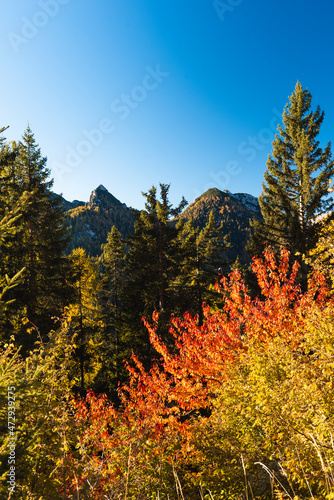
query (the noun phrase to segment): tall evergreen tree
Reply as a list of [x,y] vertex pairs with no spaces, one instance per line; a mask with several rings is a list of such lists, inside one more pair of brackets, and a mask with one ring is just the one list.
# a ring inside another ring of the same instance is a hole
[[108,392],[109,396],[116,402],[118,402],[118,396],[117,391],[119,382],[123,383],[128,380],[128,373],[125,368],[123,360],[128,356],[130,346],[125,342],[124,335],[124,322],[121,298],[123,294],[125,279],[125,245],[120,233],[114,225],[108,235],[106,244],[102,245],[102,254],[99,260],[101,265],[101,289],[100,296],[101,316],[103,324],[101,359],[101,368],[97,376],[94,388],[100,392]]
[[172,296],[169,292],[168,287],[178,270],[175,266],[175,260],[174,255],[177,250],[175,246],[178,232],[174,225],[169,220],[175,217],[183,210],[187,203],[183,198],[178,207],[173,208],[169,201],[168,194],[170,185],[160,183],[160,200],[157,196],[157,191],[154,186],[146,193],[142,193],[146,198],[145,209],[140,214],[135,224],[134,234],[128,239],[128,249],[126,261],[126,282],[123,298],[124,313],[129,331],[129,343],[135,351],[147,358],[152,354],[147,332],[143,327],[141,321],[143,316],[150,317],[155,309],[160,312],[161,323],[164,324],[164,318],[169,318],[173,309]]
[[175,304],[177,308],[173,311],[178,314],[182,314],[186,311],[190,311],[193,314],[198,314],[200,326],[203,320],[203,301],[213,306],[221,299],[216,290],[214,285],[216,276],[218,278],[218,269],[227,268],[227,261],[226,252],[230,246],[229,239],[229,234],[224,235],[224,224],[216,224],[213,211],[210,211],[209,220],[202,230],[194,228],[191,220],[185,223],[181,220],[177,227],[179,231],[178,237],[179,243],[179,249],[176,255],[179,266],[179,271],[172,286],[177,290]]
[[[324,118],[324,113],[318,106],[315,112],[310,111],[312,95],[297,82],[294,92],[290,97],[283,113],[283,127],[278,124],[278,131],[273,142],[273,150],[267,161],[267,169],[264,176],[263,190],[259,200],[264,222],[254,222],[254,233],[250,248],[253,253],[261,251],[266,243],[277,249],[280,245],[287,246],[293,255],[306,255],[316,244],[318,232],[318,220],[327,212],[333,208],[332,200],[328,198],[329,181],[334,174],[334,163],[331,158],[331,147],[330,142],[324,150],[320,148],[317,138]],[[306,274],[306,268],[304,267],[304,279]]]
[[66,316],[68,331],[71,336],[76,347],[75,354],[78,370],[79,387],[81,392],[84,392],[86,388],[92,387],[96,375],[100,369],[98,352],[101,342],[101,334],[102,324],[99,304],[100,286],[98,278],[98,267],[96,262],[86,254],[85,249],[79,248],[74,250],[69,257],[72,271],[73,302],[68,306]]
[[[8,235],[15,236],[16,232],[16,228],[15,226],[20,216],[21,207],[28,202],[29,194],[25,193],[23,195],[16,205],[9,211],[5,209],[7,204],[4,199],[0,210],[1,214],[0,223],[0,249],[1,249]],[[22,276],[25,270],[23,267],[22,269],[18,270],[14,276],[10,277],[6,273],[5,276],[0,276],[0,313],[1,337],[3,334],[3,328],[6,323],[6,320],[4,312],[6,303],[9,304],[4,299],[5,295],[12,289],[18,285],[22,279]],[[3,170],[4,166],[14,159],[16,156],[5,151],[5,139],[0,136],[0,172]],[[1,134],[9,127],[4,127],[0,129],[0,134]]]
[[121,296],[124,279],[125,246],[120,233],[114,225],[108,235],[106,244],[102,245],[102,254],[99,260],[102,265],[103,270],[102,279],[102,294],[105,301],[105,306],[104,311],[106,316],[106,320],[114,329],[119,321],[121,314],[120,296]]
[[[53,181],[48,179],[50,173],[46,166],[47,159],[43,157],[30,128],[28,126],[20,142],[15,142],[4,146],[3,151],[9,160],[2,165],[0,175],[1,180],[0,205],[2,211],[10,209],[16,205],[25,192],[31,193],[29,201],[21,210],[21,215],[16,224],[16,234],[7,238],[2,253],[2,270],[4,274],[12,275],[24,266],[26,270],[23,284],[17,287],[12,293],[15,303],[15,316],[25,316],[40,329],[42,333],[46,333],[53,325],[51,317],[61,313],[67,299],[66,292],[66,280],[67,260],[63,253],[68,243],[67,232],[65,225],[65,218],[60,199],[51,192]],[[23,344],[30,344],[26,335],[20,339]]]

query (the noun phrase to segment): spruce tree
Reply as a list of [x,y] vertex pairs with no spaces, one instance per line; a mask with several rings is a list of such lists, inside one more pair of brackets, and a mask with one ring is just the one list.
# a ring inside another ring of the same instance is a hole
[[123,292],[125,280],[125,245],[120,233],[114,225],[108,235],[106,244],[102,245],[102,254],[99,260],[101,268],[100,278],[101,284],[100,300],[101,312],[101,316],[103,325],[101,357],[101,368],[98,374],[93,388],[99,392],[107,392],[114,402],[118,402],[118,395],[117,391],[119,382],[124,383],[128,380],[128,373],[125,368],[123,360],[129,356],[129,346],[126,342],[124,336],[124,325],[123,310],[121,299]]
[[[8,204],[4,199],[0,211],[0,255],[3,246],[8,236],[15,237],[16,233],[16,225],[21,213],[20,213],[23,206],[27,203],[30,196],[25,192],[15,206],[10,207],[10,211],[5,209]],[[0,317],[1,333],[0,338],[3,334],[3,328],[6,323],[5,314],[5,305],[11,302],[4,300],[9,291],[16,287],[22,280],[22,276],[26,268],[22,268],[16,272],[14,276],[10,277],[6,273],[4,276],[0,276]],[[4,144],[5,144],[5,139],[0,136],[0,173],[5,166],[16,157],[13,154],[6,152]],[[9,127],[4,127],[0,129],[0,134],[5,131]]]
[[283,126],[278,125],[278,131],[272,144],[273,148],[272,155],[268,155],[267,169],[264,175],[263,191],[259,198],[259,202],[264,222],[256,221],[254,225],[254,233],[250,247],[252,253],[260,253],[267,244],[277,249],[282,246],[286,246],[290,251],[293,258],[297,256],[302,263],[304,283],[306,278],[307,269],[303,263],[302,255],[307,255],[315,245],[317,240],[319,221],[323,215],[333,208],[332,199],[328,198],[329,182],[334,173],[334,163],[331,158],[331,143],[327,145],[325,149],[321,149],[317,138],[324,118],[324,113],[318,106],[315,112],[310,111],[312,97],[310,92],[297,83],[294,91],[290,97],[283,113]]
[[100,283],[98,279],[98,267],[96,261],[87,255],[84,249],[79,248],[74,250],[69,257],[72,273],[73,301],[67,308],[66,317],[68,331],[73,343],[76,347],[74,353],[77,366],[77,377],[80,381],[79,386],[80,391],[84,393],[85,389],[92,387],[97,373],[100,369],[99,350],[101,346],[101,314],[99,302],[100,290]]
[[[29,202],[22,209],[19,218],[16,223],[16,230],[15,235],[8,235],[2,249],[1,270],[3,274],[13,275],[24,266],[26,268],[23,283],[10,293],[15,300],[15,309],[8,311],[8,317],[13,312],[18,320],[24,316],[40,329],[41,333],[47,333],[53,326],[52,317],[61,314],[64,306],[68,300],[66,280],[68,271],[68,262],[64,254],[68,241],[65,225],[65,217],[60,198],[51,192],[53,181],[48,179],[51,172],[46,167],[47,158],[43,157],[29,126],[25,132],[21,141],[5,145],[3,151],[9,160],[2,165],[0,175],[1,179],[0,206],[2,213],[15,207],[25,192],[30,194]],[[28,347],[34,340],[25,334],[18,321],[15,328],[21,335],[19,341]]]
[[102,295],[105,300],[104,308],[104,312],[106,316],[106,321],[114,328],[121,316],[121,310],[120,297],[123,285],[124,275],[125,245],[117,228],[113,226],[107,237],[107,242],[102,247],[102,254],[99,260],[102,265]]
[[214,212],[211,210],[207,224],[201,230],[194,228],[191,220],[183,224],[182,218],[177,227],[179,231],[178,237],[179,243],[179,248],[176,256],[179,266],[179,271],[173,284],[178,298],[175,302],[177,308],[174,312],[181,315],[187,310],[193,314],[198,314],[199,325],[202,325],[203,319],[203,302],[213,306],[220,302],[220,297],[215,288],[215,280],[218,276],[218,268],[223,269],[227,272],[227,259],[226,255],[227,251],[230,246],[229,239],[229,234],[224,235],[224,223],[217,225],[214,216]]
[[142,325],[142,316],[150,317],[155,309],[159,311],[160,315],[162,332],[166,333],[166,324],[173,310],[172,295],[169,290],[169,284],[174,280],[178,270],[174,256],[177,250],[176,243],[178,232],[170,220],[178,215],[188,203],[183,198],[177,208],[172,207],[169,201],[168,194],[170,185],[160,183],[160,200],[157,196],[157,189],[153,186],[147,193],[143,193],[146,199],[145,208],[139,215],[135,224],[134,234],[128,239],[128,250],[126,260],[126,281],[122,301],[124,308],[124,315],[128,329],[128,341],[133,350],[141,354],[141,358],[149,359],[152,353],[147,331]]

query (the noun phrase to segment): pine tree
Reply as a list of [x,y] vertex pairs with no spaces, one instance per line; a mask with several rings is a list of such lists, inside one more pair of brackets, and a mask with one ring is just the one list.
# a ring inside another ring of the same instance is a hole
[[106,244],[102,245],[102,254],[100,259],[103,269],[102,281],[104,286],[103,293],[107,308],[106,313],[110,322],[114,327],[117,323],[120,316],[120,298],[122,286],[124,278],[124,267],[125,251],[123,242],[120,233],[114,225],[107,236],[107,240]]
[[120,233],[114,225],[108,235],[106,244],[102,245],[102,254],[99,260],[102,269],[100,277],[101,285],[100,299],[101,307],[101,316],[103,324],[103,346],[101,350],[101,369],[97,376],[94,388],[99,392],[107,392],[114,401],[118,403],[118,396],[117,391],[119,382],[124,383],[128,380],[128,373],[125,368],[123,360],[129,355],[129,347],[124,340],[124,322],[121,299],[123,292],[125,280],[125,244],[121,237]]
[[173,309],[172,296],[169,292],[169,284],[174,280],[178,270],[174,256],[176,251],[177,230],[170,220],[178,215],[188,203],[183,198],[178,207],[172,208],[168,198],[169,185],[160,183],[160,201],[157,197],[157,189],[153,186],[148,192],[143,194],[146,198],[145,209],[139,215],[135,224],[134,234],[128,240],[128,250],[126,260],[126,281],[123,298],[124,314],[128,328],[128,341],[134,351],[138,352],[144,357],[149,359],[152,354],[147,331],[142,327],[142,316],[150,317],[155,309],[159,311],[162,326],[165,318],[169,318]]
[[[317,139],[324,117],[324,113],[318,105],[316,112],[310,111],[312,97],[309,91],[302,88],[301,84],[297,83],[294,92],[290,97],[283,113],[283,127],[278,124],[278,131],[273,142],[273,148],[272,155],[268,157],[267,168],[264,177],[263,190],[259,200],[264,222],[254,222],[255,231],[252,240],[251,249],[253,253],[261,251],[266,243],[276,249],[282,246],[288,247],[292,255],[306,255],[316,245],[318,230],[318,220],[327,212],[333,208],[332,200],[328,198],[329,182],[334,173],[334,163],[331,159],[331,143],[327,145],[325,149],[321,149]],[[304,266],[304,278],[306,272]]]
[[216,277],[218,279],[218,270],[224,268],[225,272],[227,261],[226,252],[230,246],[229,239],[229,234],[224,235],[224,224],[222,223],[217,227],[215,220],[213,211],[211,210],[207,224],[201,230],[194,228],[191,220],[184,224],[181,220],[177,227],[179,231],[178,237],[179,243],[178,253],[176,254],[180,269],[172,286],[178,289],[177,298],[175,301],[177,308],[174,312],[178,314],[182,314],[186,311],[198,314],[199,325],[201,325],[203,320],[203,302],[207,303],[213,306],[216,305],[217,301],[221,301],[214,286]]
[[84,392],[87,387],[92,387],[96,375],[100,368],[100,362],[98,354],[101,347],[101,335],[102,323],[99,303],[100,289],[100,284],[98,280],[98,267],[96,262],[88,256],[83,248],[74,249],[69,258],[71,263],[73,285],[73,302],[67,307],[66,316],[67,328],[72,340],[76,347],[75,354],[78,370],[78,378],[80,381],[80,391]]
[[[11,293],[11,298],[15,298],[15,310],[9,310],[7,315],[14,313],[17,318],[25,316],[40,329],[42,333],[47,333],[53,325],[51,317],[60,314],[68,298],[66,290],[67,260],[63,253],[67,245],[67,231],[65,227],[65,217],[60,198],[51,192],[53,181],[48,179],[50,173],[46,166],[47,159],[41,155],[40,149],[36,143],[31,129],[28,127],[23,136],[21,141],[5,145],[3,151],[8,160],[2,165],[0,175],[1,179],[0,206],[2,214],[16,206],[18,202],[25,193],[30,193],[29,203],[22,207],[20,218],[16,221],[16,233],[7,237],[2,250],[2,274],[12,275],[22,268],[26,268],[23,283]],[[33,342],[22,330],[18,323],[17,328],[22,334],[20,341],[27,346]]]
[[[0,248],[4,243],[8,235],[15,236],[16,232],[15,225],[21,214],[20,213],[22,207],[27,203],[30,196],[25,192],[18,202],[9,212],[3,210],[5,203],[4,204],[1,211],[0,228]],[[7,273],[4,277],[0,277],[0,315],[1,325],[4,326],[4,317],[5,305],[10,302],[4,300],[9,291],[18,285],[22,279],[25,268],[22,269],[18,270],[14,276],[9,277]],[[0,172],[8,162],[14,159],[14,155],[6,153],[4,146],[5,139],[1,137],[0,140]],[[0,129],[0,134],[5,131],[9,127],[4,127]]]

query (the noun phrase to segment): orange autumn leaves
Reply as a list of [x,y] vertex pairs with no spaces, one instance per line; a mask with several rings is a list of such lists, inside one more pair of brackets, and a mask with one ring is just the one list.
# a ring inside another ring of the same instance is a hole
[[[241,355],[246,355],[250,347],[265,350],[266,344],[277,336],[294,350],[298,350],[303,340],[304,327],[308,312],[316,305],[320,310],[329,305],[329,291],[322,275],[315,275],[310,279],[308,291],[303,295],[298,284],[298,263],[291,265],[288,252],[283,250],[278,260],[271,251],[264,252],[263,258],[254,258],[252,267],[261,291],[255,299],[251,297],[237,270],[217,284],[221,292],[221,308],[213,312],[208,305],[204,306],[204,321],[202,326],[198,326],[197,318],[187,314],[180,318],[172,317],[170,331],[175,341],[175,351],[170,352],[157,334],[159,315],[155,313],[152,321],[144,320],[150,336],[150,340],[157,353],[157,358],[150,371],[146,371],[138,358],[133,354],[133,365],[128,365],[130,383],[121,389],[122,408],[116,411],[103,396],[97,397],[89,391],[85,401],[76,401],[75,408],[79,453],[69,461],[68,483],[77,488],[94,488],[94,498],[111,491],[122,491],[123,497],[129,486],[130,477],[152,477],[149,488],[157,488],[158,473],[163,466],[173,468],[177,457],[189,455],[193,419],[198,419],[206,409],[208,419],[213,401],[229,375],[228,367],[237,364]],[[75,470],[75,480],[71,471]]]

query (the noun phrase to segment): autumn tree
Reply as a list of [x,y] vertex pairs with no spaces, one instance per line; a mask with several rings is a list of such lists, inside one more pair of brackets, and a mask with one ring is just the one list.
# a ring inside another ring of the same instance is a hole
[[77,401],[75,418],[77,423],[80,458],[73,461],[72,484],[74,488],[80,473],[80,493],[90,492],[95,497],[172,498],[176,490],[180,498],[195,498],[199,496],[211,498],[238,498],[242,495],[281,498],[285,494],[292,498],[330,498],[334,487],[330,464],[333,460],[332,434],[334,430],[334,420],[330,373],[332,361],[334,331],[332,313],[333,304],[323,278],[317,274],[309,282],[308,292],[302,294],[297,281],[298,263],[291,267],[289,253],[285,249],[278,260],[271,251],[253,261],[253,270],[258,280],[262,299],[250,297],[237,269],[220,284],[224,305],[223,310],[214,312],[205,307],[203,325],[199,326],[196,318],[189,314],[171,320],[171,332],[175,339],[176,351],[172,352],[158,334],[158,312],[146,323],[152,344],[160,357],[148,372],[136,355],[132,356],[136,366],[129,365],[130,383],[123,390],[123,410],[116,412],[106,399],[89,393],[86,401]]
[[[75,448],[71,398],[71,390],[75,380],[70,377],[73,368],[72,347],[68,342],[68,333],[65,329],[49,333],[47,344],[37,343],[27,357],[23,357],[11,339],[4,345],[0,345],[0,498],[24,498],[52,500],[67,498],[67,457]],[[9,452],[13,447],[15,442],[15,484],[14,493],[10,495],[8,479],[9,467]]]
[[310,250],[309,254],[306,260],[307,264],[317,271],[325,274],[325,275],[331,282],[333,288],[334,284],[334,222],[329,215],[320,221],[319,225],[320,227],[318,240],[316,246]]

